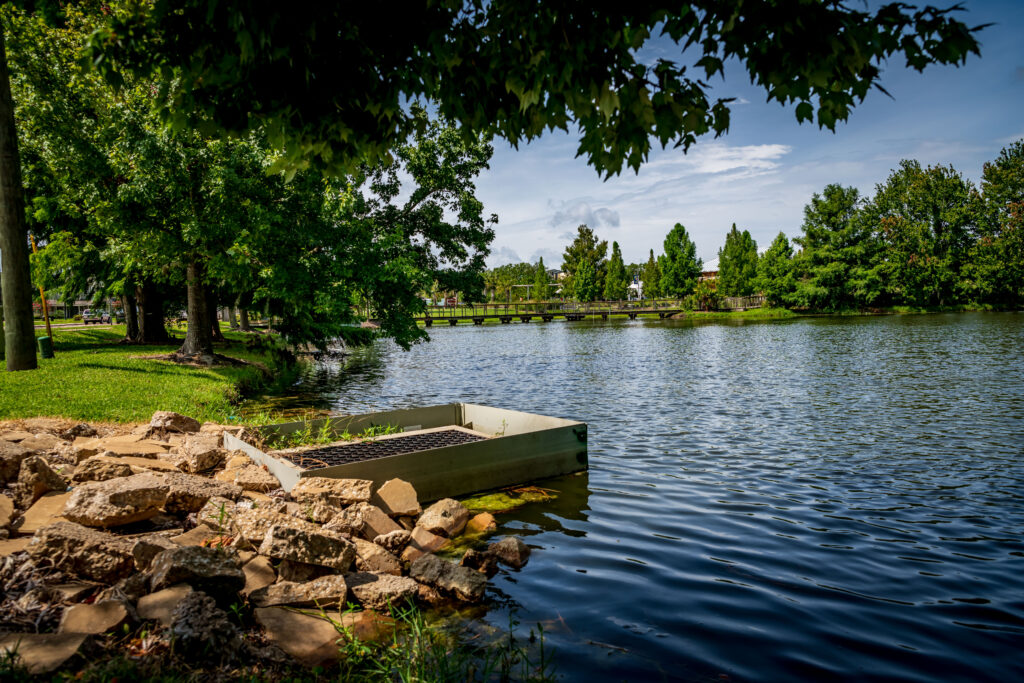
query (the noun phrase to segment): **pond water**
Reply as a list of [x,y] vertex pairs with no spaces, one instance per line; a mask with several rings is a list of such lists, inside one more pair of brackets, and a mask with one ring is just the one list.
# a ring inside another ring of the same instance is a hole
[[406,353],[384,342],[335,363],[317,365],[304,377],[290,403],[354,413],[458,401],[475,402],[587,421],[591,470],[586,475],[545,481],[560,497],[500,516],[501,532],[519,535],[535,549],[530,564],[520,572],[502,572],[492,582],[487,619],[502,627],[512,607],[525,628],[542,621],[560,674],[570,680],[772,680],[802,678],[937,680],[1022,680],[1024,666],[1024,314],[960,314],[894,317],[809,319],[738,324],[673,321],[593,322],[434,328],[431,341]]

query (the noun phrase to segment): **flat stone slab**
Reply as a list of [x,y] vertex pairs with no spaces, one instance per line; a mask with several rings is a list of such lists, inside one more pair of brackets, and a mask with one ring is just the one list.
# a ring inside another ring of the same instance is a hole
[[361,536],[370,541],[378,536],[383,535],[402,528],[378,507],[368,503],[356,503],[346,508],[325,525],[324,529]]
[[0,440],[4,440],[16,443],[28,438],[32,438],[33,433],[22,430],[12,430],[6,432],[0,433]]
[[411,562],[428,553],[432,553],[442,549],[449,545],[450,541],[445,537],[434,534],[418,526],[413,529],[408,544],[402,552],[401,559],[406,562]]
[[308,504],[321,503],[341,508],[345,506],[360,502],[368,502],[371,497],[372,481],[361,479],[337,479],[325,477],[301,477],[290,492],[291,499],[301,504]]
[[330,664],[339,657],[338,641],[342,636],[328,620],[322,618],[278,607],[268,607],[254,609],[255,618],[265,630],[268,638],[302,664],[310,668]]
[[344,576],[332,575],[301,583],[282,581],[265,587],[253,592],[249,597],[253,604],[262,607],[280,606],[287,605],[305,607],[336,607],[344,604],[348,591]]
[[416,525],[434,534],[451,538],[457,536],[465,527],[470,517],[469,512],[462,504],[452,498],[446,498],[438,501],[425,510]]
[[382,611],[388,611],[390,604],[400,608],[404,603],[415,595],[418,587],[417,582],[410,578],[372,572],[354,572],[345,576],[350,590],[357,600],[366,608]]
[[241,592],[243,595],[248,596],[255,591],[272,584],[277,580],[277,575],[269,559],[261,556],[256,556],[244,564],[242,569],[245,576],[245,584]]
[[186,584],[178,584],[140,598],[137,604],[137,611],[141,619],[158,621],[164,626],[170,626],[176,607],[193,591],[192,587]]
[[33,537],[26,550],[35,558],[45,558],[64,572],[105,583],[113,583],[131,574],[134,570],[134,558],[132,554],[132,541],[67,521],[58,521],[38,531]]
[[5,495],[0,494],[0,528],[8,528],[12,522],[14,511],[13,501]]
[[402,479],[391,479],[384,483],[375,494],[373,502],[387,514],[391,516],[418,516],[422,510],[418,500],[416,491],[412,485]]
[[5,540],[0,540],[0,558],[19,552],[26,550],[32,539],[29,535]]
[[27,669],[30,674],[39,675],[54,671],[75,655],[89,634],[54,633],[36,634],[14,633],[0,635],[0,654],[16,653],[19,663]]
[[67,444],[62,439],[47,433],[40,433],[24,439],[20,441],[20,445],[34,452],[40,453],[56,450]]
[[128,619],[128,611],[123,602],[116,600],[108,600],[97,603],[73,605],[64,611],[57,633],[98,634],[106,633],[118,627]]
[[71,498],[72,492],[51,492],[44,495],[38,500],[25,512],[23,522],[15,529],[19,534],[30,535],[55,522],[64,519],[62,513],[67,501]]
[[63,516],[72,521],[86,526],[105,528],[137,522],[153,517],[160,513],[167,500],[169,487],[166,481],[151,474],[138,474],[132,476],[85,483],[75,488],[63,511]]
[[355,558],[355,546],[345,538],[328,531],[321,530],[315,531],[286,526],[272,526],[267,532],[259,549],[259,554],[271,557],[327,567],[343,572],[348,570]]

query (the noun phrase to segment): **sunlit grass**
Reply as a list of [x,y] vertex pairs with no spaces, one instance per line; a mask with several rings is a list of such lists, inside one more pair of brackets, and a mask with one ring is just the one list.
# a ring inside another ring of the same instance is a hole
[[39,359],[39,368],[33,371],[5,372],[5,364],[0,360],[0,419],[47,416],[94,421],[125,422],[147,421],[155,410],[172,410],[203,420],[233,422],[240,392],[261,386],[272,380],[273,360],[268,354],[244,347],[242,333],[224,332],[231,343],[217,347],[217,353],[254,363],[248,366],[203,368],[186,366],[141,357],[173,352],[179,345],[145,346],[122,345],[124,326],[69,330],[54,329],[55,359]]

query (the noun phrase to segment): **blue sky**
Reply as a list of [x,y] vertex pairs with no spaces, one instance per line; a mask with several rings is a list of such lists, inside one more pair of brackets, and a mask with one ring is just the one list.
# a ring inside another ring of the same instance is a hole
[[[959,67],[930,67],[922,73],[906,69],[901,59],[885,64],[882,84],[893,98],[875,90],[833,134],[809,124],[798,125],[792,109],[766,103],[764,92],[753,86],[740,66],[727,67],[725,81],[714,80],[715,96],[735,96],[730,132],[717,140],[709,136],[698,141],[685,156],[680,150],[655,151],[638,175],[630,171],[604,182],[582,159],[575,158],[576,139],[566,134],[549,134],[517,150],[497,139],[490,170],[478,180],[478,194],[488,211],[499,215],[490,266],[542,257],[554,267],[579,223],[588,223],[602,239],[619,241],[626,262],[646,260],[649,248],[659,252],[665,235],[677,221],[685,224],[705,262],[714,259],[731,224],[749,230],[763,250],[780,230],[791,237],[799,235],[803,208],[812,194],[831,182],[855,186],[869,196],[904,157],[926,164],[949,164],[977,183],[984,162],[993,159],[1002,147],[1024,136],[1024,0],[964,0],[963,20],[970,25],[995,23],[980,33],[982,55]],[[954,0],[930,0],[931,4],[945,6]]]

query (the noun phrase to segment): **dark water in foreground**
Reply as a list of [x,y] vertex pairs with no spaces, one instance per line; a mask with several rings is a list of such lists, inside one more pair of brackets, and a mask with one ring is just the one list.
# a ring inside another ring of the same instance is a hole
[[492,583],[490,621],[507,626],[506,606],[515,605],[524,627],[544,621],[560,674],[568,680],[773,680],[787,679],[1022,680],[1024,670],[1024,314],[963,314],[877,318],[817,319],[732,325],[650,321],[559,323],[434,329],[431,342],[406,353],[384,344],[308,374],[297,398],[347,413],[457,401],[477,402],[588,421],[591,468],[588,475],[547,482],[562,493],[555,503],[535,504],[499,518],[505,533],[519,534],[536,550],[522,572],[500,574]]

